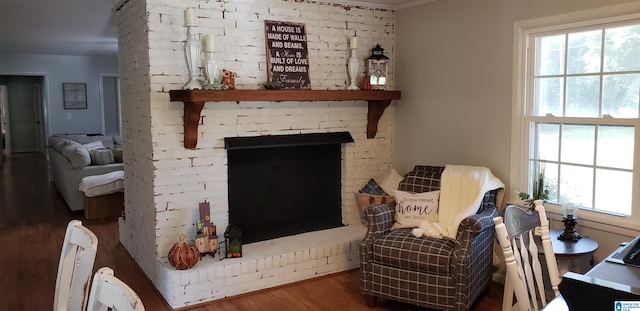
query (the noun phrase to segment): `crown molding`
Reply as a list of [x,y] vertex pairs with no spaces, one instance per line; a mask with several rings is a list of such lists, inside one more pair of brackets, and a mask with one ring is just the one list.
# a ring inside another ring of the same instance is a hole
[[[372,3],[366,0],[320,0],[323,2],[353,6],[366,7],[379,9],[392,10],[398,10],[413,7],[424,4],[437,1],[438,0],[417,0],[396,4],[392,4]],[[393,2],[391,1],[385,1],[388,2]]]

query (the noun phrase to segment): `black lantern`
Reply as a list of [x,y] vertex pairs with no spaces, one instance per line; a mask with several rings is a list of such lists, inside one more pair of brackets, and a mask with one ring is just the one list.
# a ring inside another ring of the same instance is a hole
[[576,242],[582,238],[579,233],[575,231],[575,227],[577,223],[577,219],[576,215],[577,207],[572,203],[568,203],[565,205],[563,205],[564,215],[562,220],[565,226],[564,230],[558,237],[559,240],[570,241]]
[[237,258],[242,257],[242,233],[238,225],[232,223],[228,225],[228,226],[224,234],[226,250],[226,254],[225,258]]
[[387,65],[389,58],[384,55],[384,49],[378,44],[376,44],[376,47],[371,50],[371,56],[367,60],[368,75],[372,89],[377,90],[383,90],[386,88],[387,74]]

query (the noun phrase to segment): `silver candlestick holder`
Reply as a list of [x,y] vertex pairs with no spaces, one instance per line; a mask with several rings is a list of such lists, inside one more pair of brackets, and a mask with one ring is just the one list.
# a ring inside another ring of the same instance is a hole
[[348,69],[350,80],[350,84],[347,88],[347,90],[359,90],[359,88],[356,84],[355,79],[356,81],[357,71],[358,73],[359,62],[356,55],[357,53],[357,49],[355,48],[350,48],[350,56],[348,62]]
[[200,58],[200,41],[196,32],[197,26],[193,25],[185,25],[187,28],[187,39],[185,45],[185,52],[188,70],[189,70],[189,81],[184,85],[183,89],[201,89],[201,86],[197,78],[198,74],[198,66]]

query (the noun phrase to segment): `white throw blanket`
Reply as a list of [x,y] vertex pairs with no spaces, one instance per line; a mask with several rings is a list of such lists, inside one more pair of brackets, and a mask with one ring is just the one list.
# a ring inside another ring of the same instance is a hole
[[[486,192],[492,190],[499,189],[496,204],[499,208],[504,197],[504,189],[505,185],[497,178],[492,173],[488,168],[482,167],[454,165],[446,165],[441,178],[441,183],[439,207],[439,219],[438,223],[428,224],[421,224],[420,228],[426,229],[425,234],[433,236],[444,235],[455,239],[460,222],[467,217],[476,214],[478,210]],[[433,227],[439,234],[435,233]],[[431,230],[431,234],[427,233]]]
[[99,175],[86,176],[82,179],[79,185],[79,191],[84,192],[86,197],[92,197],[104,195],[113,193],[118,192],[123,192],[124,184],[124,172],[121,170]]

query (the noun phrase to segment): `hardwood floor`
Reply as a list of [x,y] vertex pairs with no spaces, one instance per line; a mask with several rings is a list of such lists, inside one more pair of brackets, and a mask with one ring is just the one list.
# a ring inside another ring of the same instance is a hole
[[[85,220],[82,212],[71,212],[53,184],[48,181],[48,170],[46,160],[42,154],[32,153],[3,157],[0,167],[0,262],[0,310],[50,310],[52,305],[58,264],[66,224],[72,219],[79,219],[98,236],[99,242],[94,271],[103,266],[108,266],[114,269],[116,275],[129,285],[139,294],[147,310],[170,310],[161,296],[149,282],[119,241],[116,220]],[[353,270],[276,288],[225,299],[188,308],[182,310],[244,310],[398,310],[428,310],[392,301],[380,301],[377,308],[369,309],[359,291],[359,271]],[[495,284],[472,310],[479,311],[492,311],[501,309],[502,287]]]

